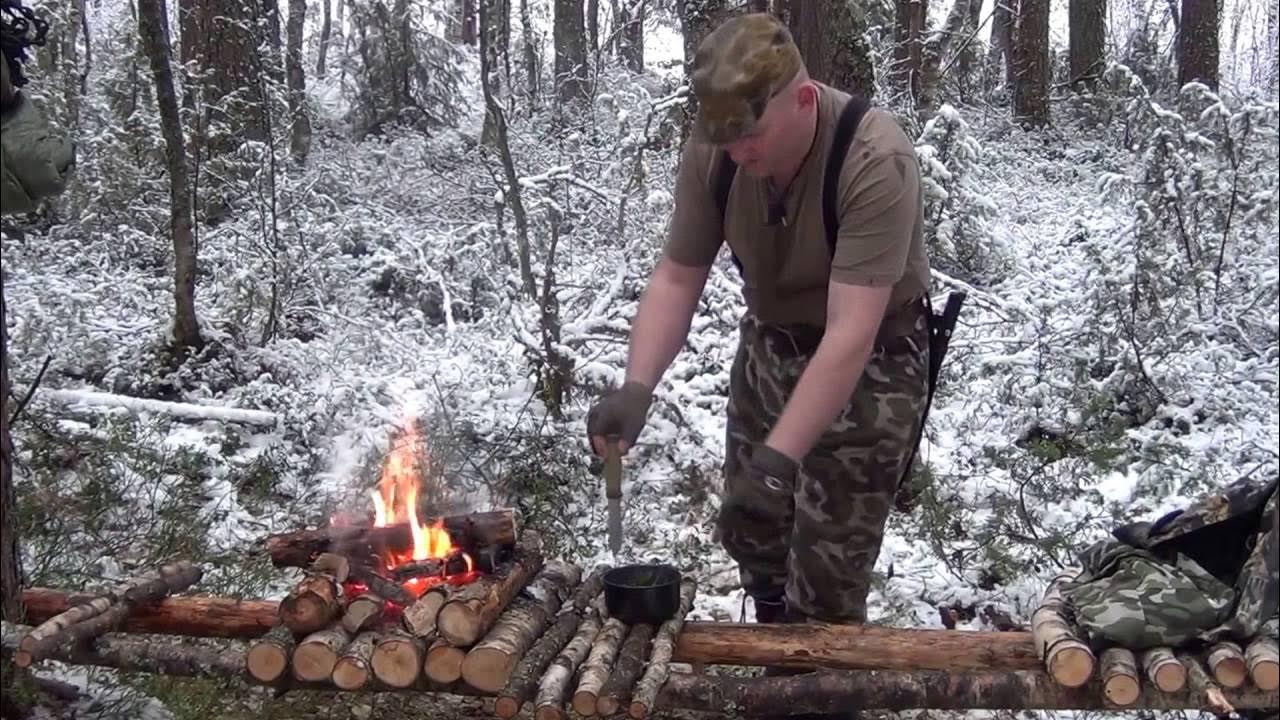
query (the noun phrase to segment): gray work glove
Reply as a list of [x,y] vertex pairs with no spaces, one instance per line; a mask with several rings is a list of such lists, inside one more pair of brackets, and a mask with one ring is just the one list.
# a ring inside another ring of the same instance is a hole
[[587,420],[587,431],[593,451],[602,455],[606,440],[618,439],[620,452],[624,453],[634,444],[645,424],[652,397],[651,391],[640,383],[632,381],[607,394],[590,409]]
[[754,447],[749,461],[743,469],[744,475],[731,484],[732,488],[723,502],[718,519],[719,528],[722,536],[730,530],[762,524],[775,524],[789,517],[794,511],[794,492],[798,470],[798,464],[782,453],[764,444],[759,444]]

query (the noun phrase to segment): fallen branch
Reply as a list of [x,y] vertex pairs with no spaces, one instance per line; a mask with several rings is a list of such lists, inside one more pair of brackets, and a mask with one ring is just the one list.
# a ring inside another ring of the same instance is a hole
[[134,412],[152,412],[189,419],[210,420],[248,424],[272,426],[278,423],[279,416],[270,412],[146,399],[86,390],[44,390],[40,396],[67,405],[82,405],[121,408]]

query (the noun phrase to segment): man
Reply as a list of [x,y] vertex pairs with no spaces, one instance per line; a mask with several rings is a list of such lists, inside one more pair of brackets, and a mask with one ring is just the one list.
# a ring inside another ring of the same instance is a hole
[[[728,19],[701,43],[692,70],[692,88],[700,103],[694,133],[681,158],[665,251],[649,282],[633,325],[625,384],[591,409],[587,425],[594,451],[602,454],[606,438],[617,438],[622,453],[635,443],[645,422],[653,390],[682,345],[708,273],[721,244],[728,243],[742,270],[746,305],[729,388],[724,498],[718,524],[721,541],[736,562],[759,621],[865,622],[868,582],[880,548],[883,528],[916,438],[927,392],[928,339],[924,301],[929,271],[923,245],[919,170],[912,144],[890,115],[874,108],[864,114],[839,172],[834,258],[828,244],[822,209],[824,169],[838,118],[851,96],[810,79],[787,28],[766,13]],[[713,191],[725,150],[737,166],[723,219]]]
[[7,214],[32,212],[41,199],[61,193],[64,189],[74,166],[74,146],[69,137],[57,130],[31,100],[11,83],[8,57],[0,57],[0,212]]

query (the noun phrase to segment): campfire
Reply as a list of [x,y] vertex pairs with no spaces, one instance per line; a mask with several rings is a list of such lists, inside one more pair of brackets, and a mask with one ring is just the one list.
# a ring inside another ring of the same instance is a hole
[[475,643],[512,599],[542,566],[541,550],[517,541],[512,510],[492,510],[460,515],[430,517],[422,511],[427,454],[419,432],[411,426],[394,439],[361,522],[353,521],[350,513],[336,513],[325,528],[274,535],[266,543],[274,566],[302,568],[306,575],[280,603],[278,626],[247,660],[251,673],[265,677],[282,674],[291,663],[294,677],[305,682],[331,679],[341,687],[362,687],[372,674],[388,685],[404,688],[414,683],[423,669],[442,683],[457,680],[464,649]]
[[[422,518],[419,501],[424,478],[418,459],[427,457],[419,432],[411,425],[396,440],[384,464],[378,486],[369,493],[373,518],[372,527],[383,529],[407,524],[411,542],[378,548],[369,562],[382,578],[400,584],[407,596],[417,599],[437,584],[463,585],[472,581],[479,575],[473,556],[454,542],[441,517],[428,522]],[[349,578],[343,585],[345,594],[351,597],[358,597],[372,591],[366,582]],[[400,607],[388,597],[388,610],[394,613]],[[333,517],[334,525],[344,525],[344,516]]]

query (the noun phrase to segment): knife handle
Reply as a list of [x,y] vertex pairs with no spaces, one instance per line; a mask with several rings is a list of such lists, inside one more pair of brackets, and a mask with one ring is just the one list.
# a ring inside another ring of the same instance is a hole
[[604,473],[606,484],[606,498],[610,499],[621,498],[621,455],[616,441],[611,440],[606,443]]

